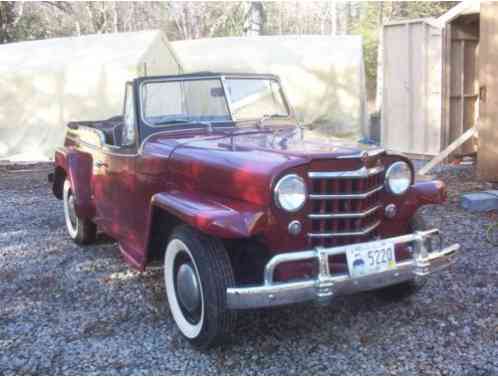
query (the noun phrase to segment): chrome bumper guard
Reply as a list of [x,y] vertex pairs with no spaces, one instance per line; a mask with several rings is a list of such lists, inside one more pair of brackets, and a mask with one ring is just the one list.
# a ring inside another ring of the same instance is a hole
[[[357,278],[352,278],[348,273],[336,274],[331,274],[329,267],[329,257],[347,253],[344,246],[328,248],[317,247],[312,250],[280,254],[273,257],[267,264],[264,271],[264,284],[259,286],[250,286],[227,288],[227,304],[230,309],[248,309],[282,305],[315,300],[326,303],[336,296],[379,288],[411,280],[418,276],[424,276],[445,268],[452,264],[454,257],[460,248],[460,244],[454,244],[442,249],[442,239],[438,229],[432,229],[427,231],[418,231],[414,233],[387,239],[395,245],[407,243],[413,243],[413,257],[396,263],[396,267],[387,271]],[[314,259],[318,260],[319,269],[318,276],[312,279],[288,282],[274,282],[274,273],[277,266],[283,263]],[[429,253],[426,248],[426,241],[433,238],[439,238],[439,248]]]

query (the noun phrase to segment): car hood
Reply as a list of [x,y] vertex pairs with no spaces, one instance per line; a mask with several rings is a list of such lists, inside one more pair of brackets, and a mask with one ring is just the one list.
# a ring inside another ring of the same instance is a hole
[[360,158],[366,154],[378,154],[382,152],[379,148],[358,144],[335,141],[321,142],[317,139],[302,137],[300,132],[265,130],[249,130],[223,134],[219,133],[171,137],[171,135],[161,134],[152,136],[145,146],[145,151],[157,155],[168,156],[169,172],[177,177],[176,182],[188,182],[189,186],[181,189],[201,189],[226,195],[244,195],[245,200],[262,202],[270,200],[269,195],[273,180],[286,171],[302,169],[313,160],[355,159]]
[[[164,148],[164,153],[186,149],[204,150],[226,152],[235,156],[241,153],[249,153],[256,151],[259,157],[270,155],[278,160],[282,158],[287,159],[298,158],[307,160],[312,159],[358,158],[365,154],[377,154],[383,150],[375,146],[335,139],[324,139],[317,136],[302,135],[298,129],[294,132],[280,129],[274,130],[251,130],[228,133],[215,133],[211,135],[192,135],[176,137],[164,134],[153,135],[148,143],[160,150]],[[250,158],[255,157],[250,153]]]

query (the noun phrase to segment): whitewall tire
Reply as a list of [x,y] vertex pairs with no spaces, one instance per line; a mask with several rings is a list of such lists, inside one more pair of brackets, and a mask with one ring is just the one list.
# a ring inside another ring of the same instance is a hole
[[95,241],[96,235],[96,225],[87,219],[82,219],[77,216],[75,208],[75,196],[71,186],[70,181],[66,178],[63,188],[63,195],[64,213],[66,228],[71,239],[79,244],[87,244]]
[[[205,315],[204,298],[202,283],[199,278],[198,269],[188,247],[180,240],[175,238],[170,241],[167,247],[165,258],[164,275],[168,301],[171,313],[176,323],[183,335],[189,339],[194,339],[200,334],[204,320]],[[181,302],[188,299],[179,296],[180,282],[179,275],[181,268],[189,268],[195,276],[191,277],[197,282],[197,292],[192,292],[192,295],[197,295],[198,301],[190,310]]]
[[226,306],[226,289],[234,284],[234,274],[227,253],[221,241],[203,234],[187,226],[183,225],[174,229],[166,248],[164,260],[164,278],[167,298],[172,316],[181,334],[196,347],[205,348],[221,343],[230,335],[235,323],[235,312],[228,310]]

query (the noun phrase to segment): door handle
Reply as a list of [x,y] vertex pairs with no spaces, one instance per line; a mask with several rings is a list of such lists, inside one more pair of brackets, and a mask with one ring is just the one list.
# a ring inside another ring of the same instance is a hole
[[108,166],[108,164],[104,162],[96,160],[98,161],[95,162],[95,166],[98,168],[104,167],[107,168]]

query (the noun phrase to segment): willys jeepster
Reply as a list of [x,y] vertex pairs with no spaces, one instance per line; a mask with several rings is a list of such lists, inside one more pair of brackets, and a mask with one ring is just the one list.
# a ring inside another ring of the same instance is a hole
[[164,264],[165,291],[172,316],[181,333],[196,346],[205,347],[218,343],[232,332],[238,310],[313,301],[327,303],[336,296],[368,290],[394,298],[411,293],[421,277],[451,265],[459,248],[457,244],[444,247],[438,229],[428,229],[417,209],[424,205],[442,203],[446,197],[445,185],[439,181],[414,182],[414,168],[408,159],[376,147],[310,139],[298,122],[276,75],[198,73],[172,76],[138,78],[126,84],[123,114],[105,121],[68,123],[64,146],[55,152],[55,170],[50,176],[55,196],[63,201],[66,227],[70,237],[79,244],[93,243],[98,229],[116,240],[123,256],[131,266],[143,271],[154,260]]

